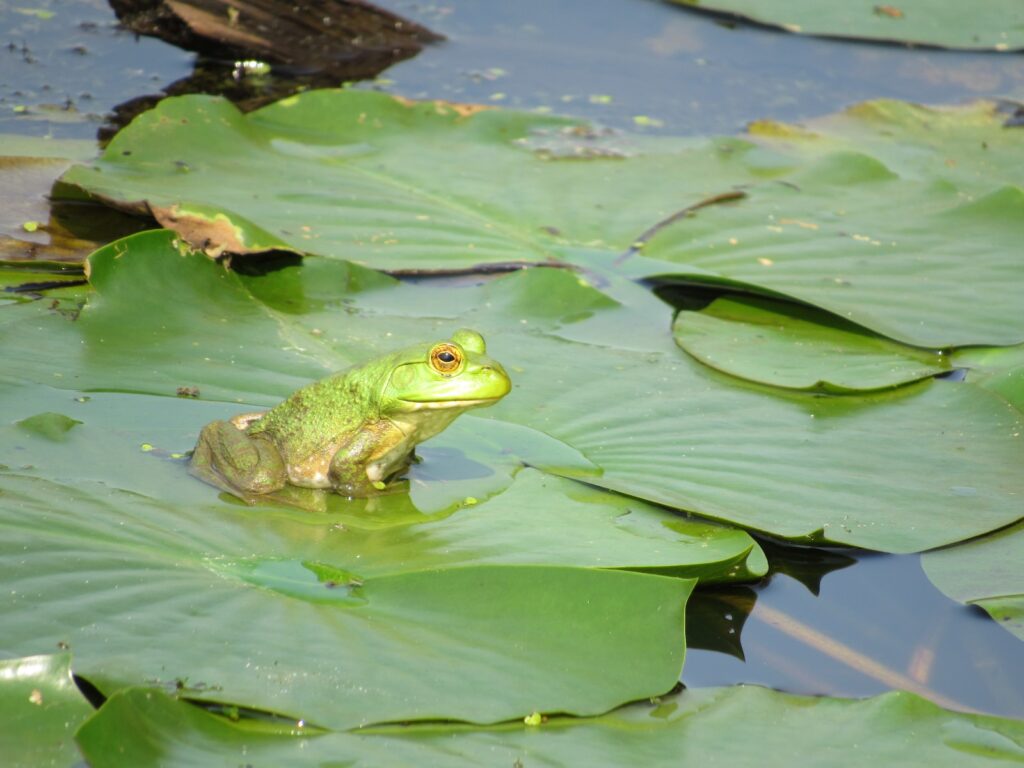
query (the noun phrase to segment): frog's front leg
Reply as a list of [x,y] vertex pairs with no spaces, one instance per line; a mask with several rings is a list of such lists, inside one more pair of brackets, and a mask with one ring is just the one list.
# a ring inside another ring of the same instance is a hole
[[287,474],[284,462],[276,446],[268,439],[259,435],[250,436],[228,421],[215,421],[204,427],[200,435],[190,463],[190,472],[201,479],[249,502],[255,501],[252,497],[278,491],[286,484]]
[[379,495],[384,488],[384,483],[408,466],[411,449],[406,446],[406,435],[391,422],[383,420],[364,424],[345,444],[340,446],[332,459],[329,471],[330,486],[340,494],[353,498],[359,498]]

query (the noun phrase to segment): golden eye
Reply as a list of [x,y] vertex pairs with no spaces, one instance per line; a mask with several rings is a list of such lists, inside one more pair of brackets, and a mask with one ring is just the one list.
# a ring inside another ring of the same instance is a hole
[[458,371],[462,364],[464,358],[462,350],[458,347],[449,343],[441,343],[434,346],[431,350],[429,356],[430,365],[438,372],[442,374],[449,375]]

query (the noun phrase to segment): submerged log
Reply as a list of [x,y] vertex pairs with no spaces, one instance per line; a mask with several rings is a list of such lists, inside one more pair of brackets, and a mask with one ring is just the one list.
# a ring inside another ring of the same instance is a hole
[[416,54],[424,43],[440,40],[441,36],[422,26],[360,0],[108,0],[121,23],[139,34],[158,37],[174,45],[220,60],[257,60],[285,67],[293,73],[336,72],[348,79],[371,77],[390,64]]

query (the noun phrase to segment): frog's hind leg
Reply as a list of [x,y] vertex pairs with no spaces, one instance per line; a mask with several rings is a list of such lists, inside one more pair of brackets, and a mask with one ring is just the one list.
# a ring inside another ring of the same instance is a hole
[[253,497],[278,491],[286,485],[287,474],[284,462],[278,450],[270,441],[260,437],[251,437],[227,421],[215,421],[203,428],[190,462],[190,472],[197,477],[250,503],[254,501]]

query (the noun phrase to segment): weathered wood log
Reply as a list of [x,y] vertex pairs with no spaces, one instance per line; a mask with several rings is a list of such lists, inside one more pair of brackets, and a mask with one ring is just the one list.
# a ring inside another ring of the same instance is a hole
[[136,33],[158,37],[175,45],[221,61],[254,59],[287,68],[294,73],[342,71],[347,79],[371,77],[390,64],[414,55],[424,43],[440,40],[441,36],[422,26],[360,0],[108,0],[121,23]]

